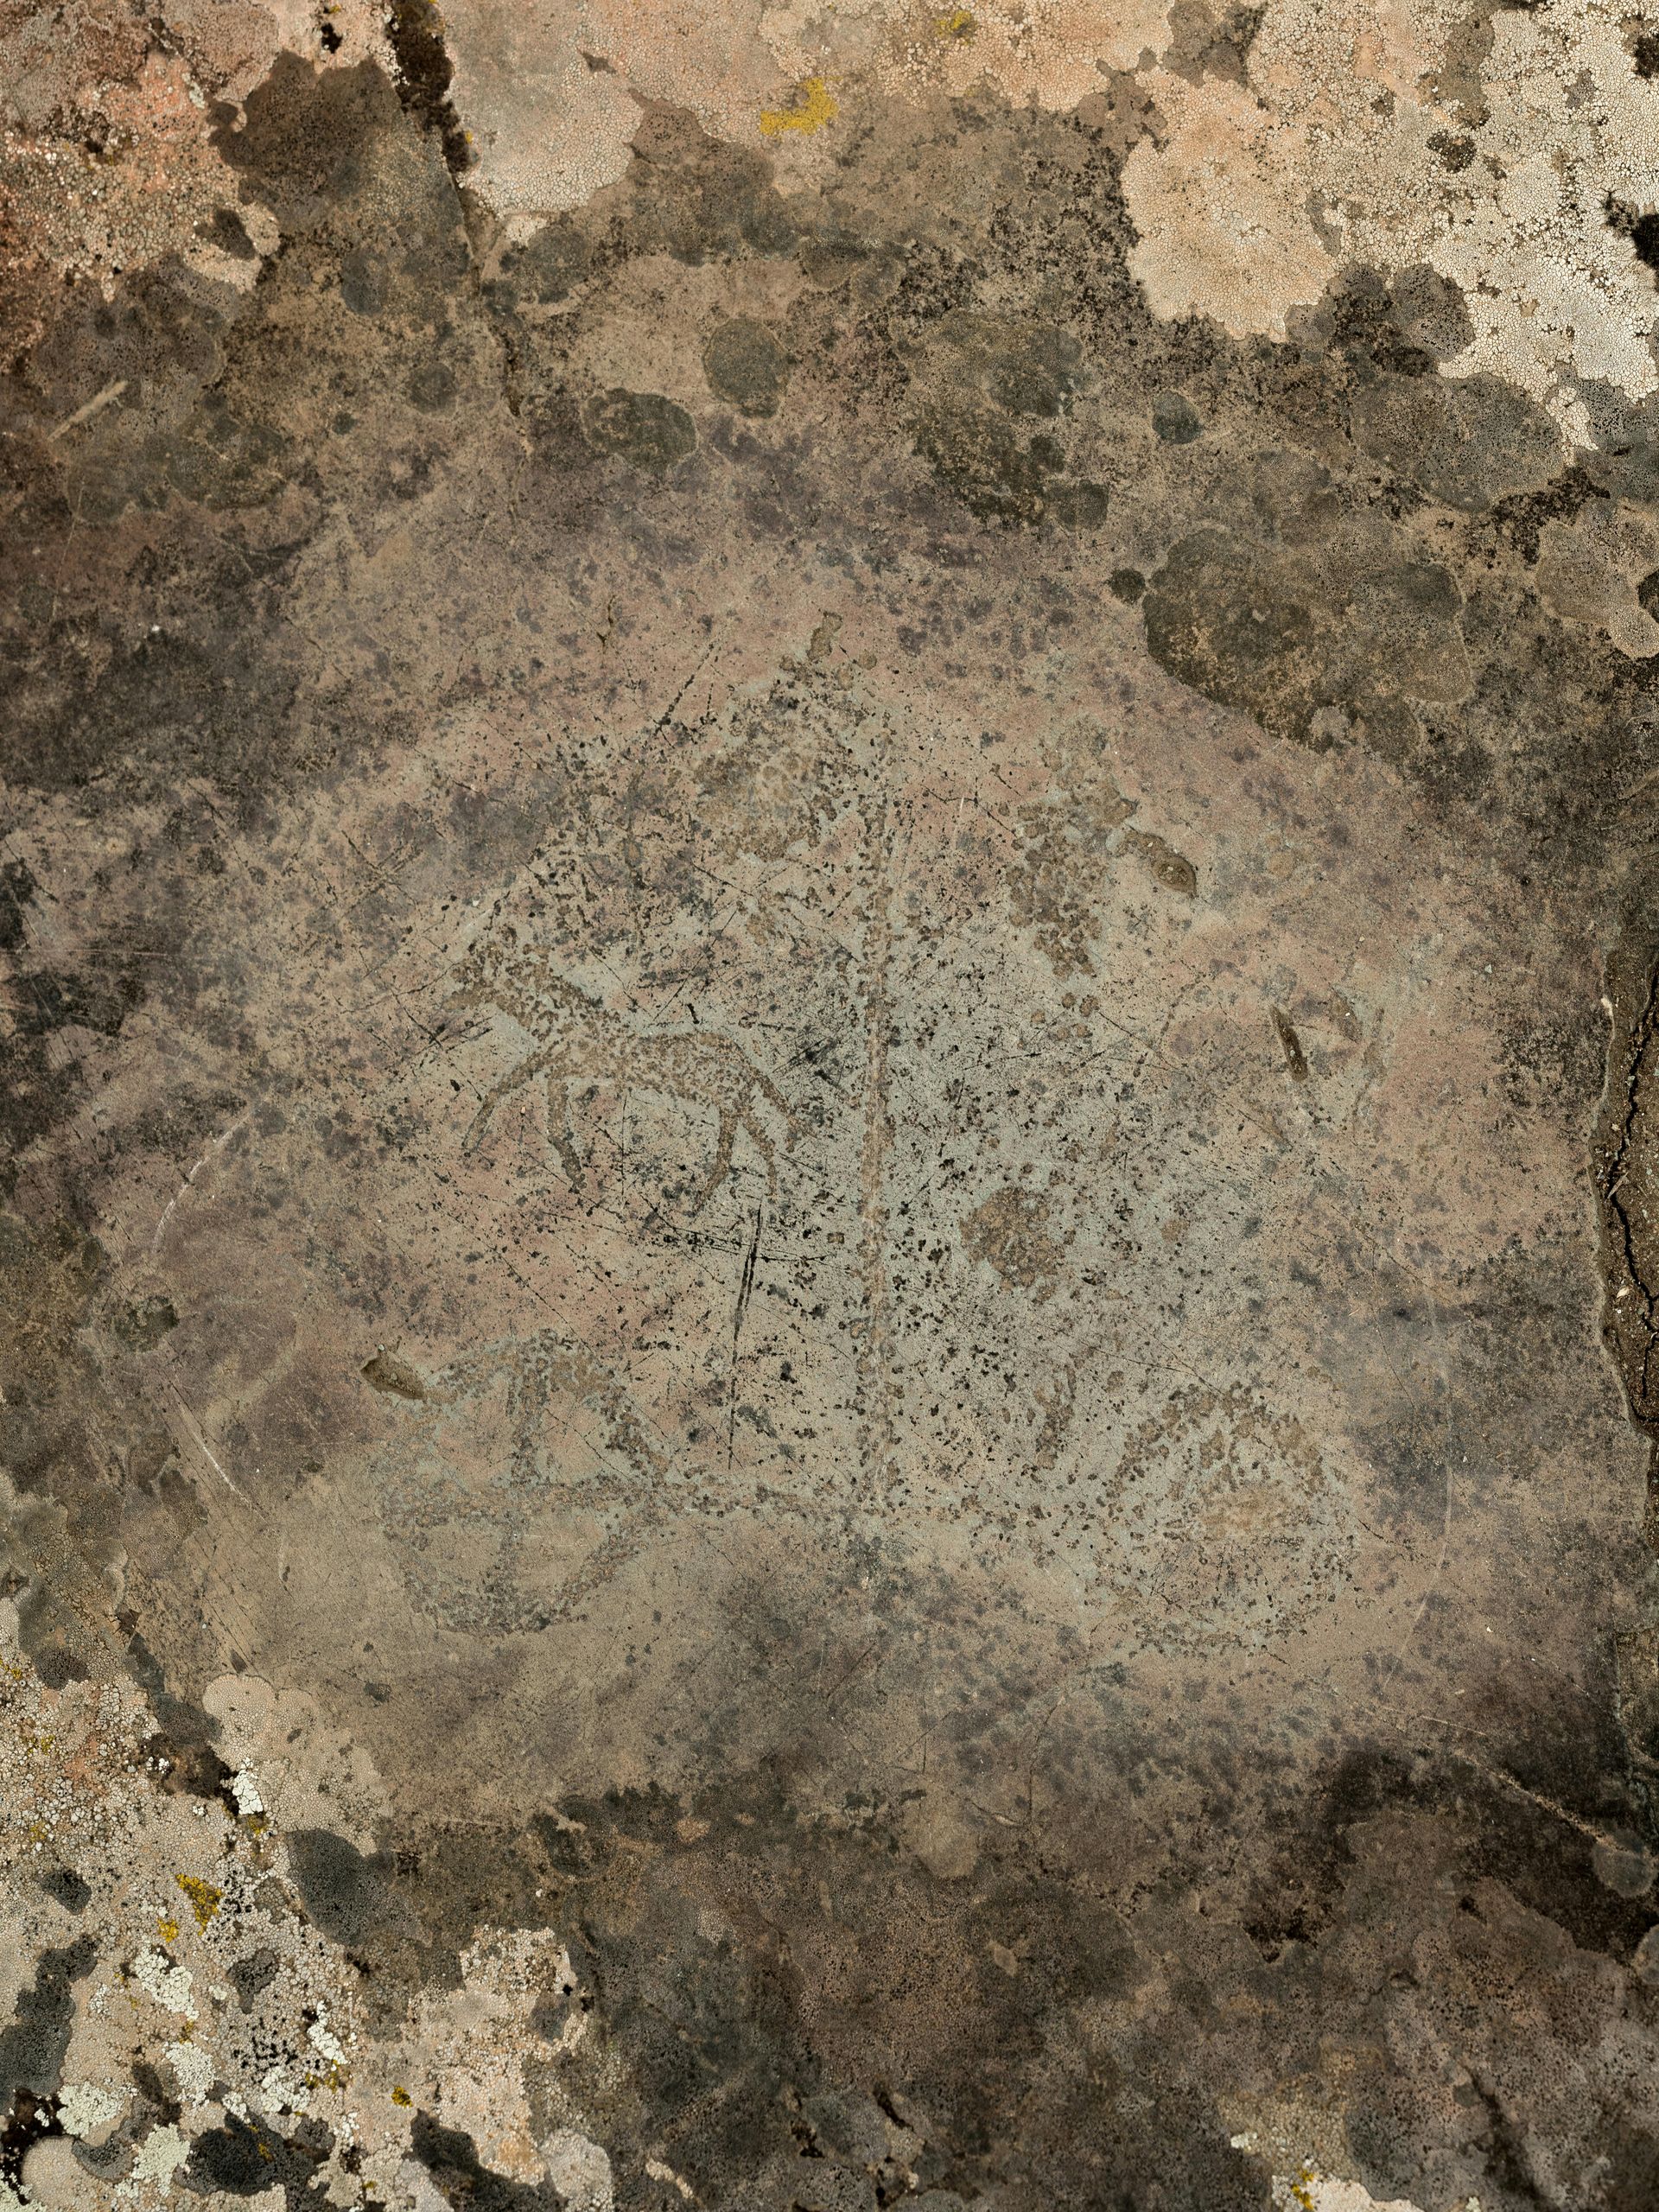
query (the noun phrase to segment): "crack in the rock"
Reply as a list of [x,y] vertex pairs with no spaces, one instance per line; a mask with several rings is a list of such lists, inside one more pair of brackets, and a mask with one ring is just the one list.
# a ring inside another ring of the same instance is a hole
[[1646,1070],[1644,1065],[1659,1027],[1659,965],[1649,969],[1644,1003],[1630,1033],[1624,1082],[1624,1109],[1616,1141],[1599,1179],[1610,1220],[1615,1224],[1624,1263],[1624,1286],[1641,1298],[1640,1312],[1635,1318],[1644,1338],[1636,1370],[1624,1347],[1630,1323],[1618,1310],[1621,1287],[1609,1286],[1605,1321],[1615,1346],[1633,1419],[1651,1433],[1655,1427],[1651,1373],[1656,1345],[1656,1285],[1646,1278],[1638,1252],[1635,1228],[1621,1192],[1630,1171]]
[[470,140],[449,94],[454,70],[444,41],[442,16],[432,0],[390,0],[384,22],[396,65],[397,91],[402,105],[426,128],[438,131],[447,166],[457,180],[472,166],[475,158]]

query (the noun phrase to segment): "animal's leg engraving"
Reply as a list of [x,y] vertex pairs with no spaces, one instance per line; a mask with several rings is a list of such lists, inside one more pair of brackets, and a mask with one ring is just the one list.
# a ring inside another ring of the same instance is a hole
[[462,1151],[469,1153],[476,1149],[487,1123],[497,1106],[517,1088],[542,1071],[557,1056],[553,1047],[530,1054],[491,1088],[481,1102],[462,1140]]
[[752,1106],[746,1106],[740,1114],[741,1122],[766,1163],[770,1195],[775,1199],[778,1193],[778,1183],[775,1146],[758,1121]]
[[760,1068],[753,1068],[753,1072],[754,1080],[760,1090],[779,1115],[785,1125],[785,1147],[792,1147],[797,1129],[796,1116],[793,1109],[769,1077]]
[[722,1105],[719,1109],[719,1127],[715,1156],[709,1176],[692,1210],[694,1215],[701,1211],[730,1173],[733,1147],[737,1125],[737,1115],[731,1109]]
[[549,1068],[546,1078],[548,1139],[558,1157],[573,1191],[580,1191],[585,1179],[585,1165],[576,1147],[569,1113],[569,1090],[568,1078],[556,1066]]

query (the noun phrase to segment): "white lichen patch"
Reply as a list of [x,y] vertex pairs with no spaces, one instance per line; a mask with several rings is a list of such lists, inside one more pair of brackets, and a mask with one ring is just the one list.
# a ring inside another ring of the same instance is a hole
[[566,2129],[556,2132],[543,2145],[543,2155],[548,2174],[569,2212],[611,2212],[614,2200],[610,2158],[601,2146],[577,2131]]
[[66,2133],[82,2139],[91,2139],[118,2119],[126,2104],[126,2098],[105,2087],[90,2082],[68,2082],[60,2090],[57,2101],[58,2117]]
[[194,2019],[198,2011],[192,1996],[193,1976],[190,1970],[170,1960],[163,1950],[150,1948],[137,1954],[130,1963],[130,1979],[165,2011]]
[[[0,1892],[10,1910],[20,1992],[36,1976],[41,1953],[63,1942],[65,1911],[39,1884],[41,1867],[72,1863],[86,1897],[73,1915],[76,1935],[94,1947],[88,1970],[78,1976],[56,2100],[63,2135],[35,2148],[42,2190],[85,2190],[73,2144],[124,2145],[96,2183],[99,2202],[144,2212],[201,2196],[196,2138],[230,2127],[251,2131],[271,2155],[296,2128],[321,2145],[316,2183],[330,2205],[423,2212],[444,2202],[411,2152],[411,2131],[422,2113],[472,2133],[486,2170],[534,2185],[547,2180],[549,2126],[569,2201],[601,2209],[611,2202],[610,2165],[563,2091],[551,2103],[533,2101],[525,2069],[556,2067],[588,2025],[567,1953],[550,1933],[480,1928],[461,1959],[461,1986],[420,1999],[401,2035],[365,2035],[361,1969],[306,1916],[282,1827],[226,1803],[168,1789],[149,1707],[138,1693],[79,1681],[54,1694],[17,1650],[14,1611],[0,1620]],[[257,1774],[304,1815],[337,1804],[372,1851],[377,1777],[359,1752],[261,1684],[232,1707],[264,1746]],[[531,2021],[543,1999],[569,2008],[552,2043]],[[288,1760],[278,1758],[275,1719],[292,1726]]]
[[555,14],[462,0],[448,15],[457,64],[455,98],[474,142],[474,187],[504,216],[575,207],[626,172],[644,97],[684,107],[715,137],[766,146],[787,173],[808,174],[846,117],[871,99],[987,92],[1018,107],[1064,111],[1131,79],[1156,121],[1128,155],[1123,188],[1139,236],[1131,264],[1157,313],[1210,315],[1234,334],[1286,337],[1291,321],[1347,269],[1431,267],[1459,286],[1473,333],[1447,372],[1499,374],[1543,405],[1573,438],[1587,433],[1578,381],[1599,378],[1637,397],[1659,388],[1652,351],[1655,285],[1630,243],[1630,223],[1659,205],[1659,85],[1635,73],[1625,11],[1606,0],[1574,8],[1497,10],[1486,53],[1470,41],[1465,0],[1268,0],[1238,80],[1176,67],[1165,0],[1065,0],[925,10],[883,0],[828,10],[730,0],[723,7],[645,11],[602,0]]
[[240,1815],[246,1817],[264,1812],[266,1807],[251,1773],[245,1765],[233,1773],[229,1787]]
[[[1407,2199],[1376,2200],[1360,2183],[1330,2177],[1306,2166],[1294,2176],[1274,2175],[1272,2187],[1273,2212],[1422,2212],[1415,2203]],[[1471,2196],[1452,2209],[1451,2212],[1482,2212],[1478,2200]]]
[[1455,0],[1345,0],[1314,10],[1303,0],[1271,0],[1249,55],[1245,86],[1208,79],[1193,86],[1160,68],[1142,79],[1168,121],[1162,141],[1142,140],[1126,162],[1125,194],[1141,236],[1131,263],[1158,313],[1210,315],[1233,332],[1284,335],[1293,309],[1311,305],[1344,267],[1428,265],[1459,285],[1474,331],[1465,349],[1445,365],[1449,374],[1497,373],[1542,404],[1571,436],[1584,438],[1588,425],[1575,380],[1601,378],[1638,397],[1659,384],[1650,343],[1656,306],[1653,282],[1609,208],[1651,213],[1659,197],[1659,87],[1634,73],[1624,11],[1602,0],[1569,10],[1504,10],[1493,16],[1491,48],[1475,79],[1459,75],[1452,38],[1468,11]]
[[166,2046],[165,2056],[187,2104],[199,2105],[205,2100],[216,2075],[213,2058],[206,2049],[194,2043],[178,2042]]
[[130,2174],[114,2191],[117,2202],[143,2202],[151,2188],[163,2196],[170,2195],[173,2179],[189,2159],[189,2142],[177,2126],[166,2122],[152,2130],[139,2149]]
[[[543,2178],[543,2160],[537,2149],[524,2076],[526,2065],[546,2062],[555,2051],[531,2021],[539,1997],[575,1988],[569,1956],[556,1938],[545,1931],[498,1933],[476,1942],[463,1954],[461,1988],[422,1998],[400,2064],[412,2075],[435,2066],[435,2111],[445,2126],[464,2129],[479,2143],[480,2154],[494,2170],[528,2183]],[[571,2041],[588,2017],[577,2011]]]
[[313,2048],[331,2065],[342,2068],[347,2063],[347,2054],[345,2047],[328,2024],[326,2013],[321,2013],[308,2027],[308,2038]]
[[1210,79],[1198,85],[1160,74],[1153,81],[1169,131],[1161,147],[1144,140],[1131,151],[1124,172],[1125,193],[1141,235],[1130,263],[1155,312],[1170,316],[1205,313],[1237,334],[1256,332],[1283,338],[1290,308],[1319,299],[1337,264],[1308,218],[1306,135],[1294,116],[1274,116],[1247,88]]

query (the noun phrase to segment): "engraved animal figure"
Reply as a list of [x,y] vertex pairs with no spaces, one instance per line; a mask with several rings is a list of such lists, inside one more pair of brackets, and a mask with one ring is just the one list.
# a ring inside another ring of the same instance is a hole
[[[395,1381],[376,1382],[410,1405],[410,1425],[382,1471],[379,1505],[383,1524],[398,1550],[407,1586],[418,1608],[448,1629],[484,1636],[533,1632],[569,1614],[607,1584],[663,1518],[672,1491],[668,1460],[618,1376],[584,1346],[551,1330],[522,1340],[484,1346],[426,1378],[399,1363]],[[525,1587],[522,1550],[542,1516],[575,1509],[591,1518],[599,1541],[562,1574],[542,1568],[537,1586]],[[461,1436],[471,1414],[499,1389],[511,1442],[506,1457],[481,1481],[463,1478]],[[364,1371],[372,1380],[387,1364],[379,1359]]]
[[786,1124],[785,1145],[793,1141],[794,1118],[786,1099],[734,1041],[718,1033],[697,1030],[643,1033],[562,975],[548,950],[507,937],[484,941],[469,950],[456,973],[458,987],[448,1003],[454,1010],[487,1005],[508,1014],[536,1040],[536,1047],[486,1093],[463,1141],[466,1150],[476,1148],[497,1106],[520,1086],[540,1077],[545,1084],[550,1140],[574,1189],[582,1187],[585,1169],[572,1133],[569,1106],[571,1087],[595,1082],[652,1092],[685,1103],[711,1106],[719,1118],[714,1162],[693,1211],[699,1211],[731,1173],[734,1142],[740,1128],[747,1135],[766,1165],[770,1192],[777,1192],[776,1148],[756,1109],[763,1098]]

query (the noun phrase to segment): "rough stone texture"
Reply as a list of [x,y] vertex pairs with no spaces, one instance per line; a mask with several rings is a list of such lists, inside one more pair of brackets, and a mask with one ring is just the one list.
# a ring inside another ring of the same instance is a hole
[[1035,0],[958,9],[340,0],[0,0],[0,2205],[617,2212],[1649,2212],[1659,2196],[1659,1626],[1648,1471],[1659,1432],[1659,21],[1591,1]]

